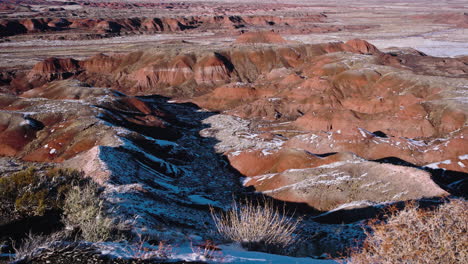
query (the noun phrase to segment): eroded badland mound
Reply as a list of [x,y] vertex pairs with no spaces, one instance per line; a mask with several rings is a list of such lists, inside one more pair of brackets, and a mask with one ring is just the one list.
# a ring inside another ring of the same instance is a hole
[[[23,91],[20,97],[77,100],[107,96],[110,91],[96,86],[113,88],[127,95],[161,94],[183,102],[191,102],[210,111],[221,111],[251,122],[245,136],[254,138],[274,146],[268,147],[238,145],[223,150],[234,167],[246,176],[264,178],[263,174],[284,173],[261,181],[258,191],[263,191],[265,182],[272,181],[276,189],[286,188],[294,183],[275,179],[279,177],[297,178],[283,172],[293,169],[305,169],[306,175],[318,179],[323,177],[308,169],[338,162],[350,162],[350,166],[363,171],[369,170],[367,163],[355,163],[345,158],[332,159],[336,153],[352,153],[366,160],[398,159],[421,167],[466,173],[466,103],[458,97],[466,88],[467,66],[459,58],[445,58],[445,64],[437,64],[439,59],[421,55],[412,55],[412,64],[405,63],[409,55],[386,54],[364,40],[355,39],[344,43],[330,43],[314,45],[291,44],[255,46],[237,45],[226,49],[197,51],[189,47],[179,50],[149,51],[113,56],[101,54],[85,60],[51,58],[37,64],[20,80],[12,79],[12,91]],[[52,142],[41,131],[35,132],[24,127],[25,120],[12,122],[8,118],[2,137],[10,139],[3,142],[3,154],[36,161],[63,161],[101,144],[91,131],[84,143],[79,140],[85,126],[73,124],[73,130],[66,133],[56,128],[58,119],[63,122],[65,111],[61,111],[58,118],[38,113],[36,118],[51,132],[63,134]],[[151,109],[143,99],[112,99],[112,106],[90,103],[107,112],[97,115],[104,120],[111,120],[123,126],[163,131],[166,123],[160,115],[167,116]],[[382,202],[392,198],[411,199],[441,195],[445,193],[430,180],[429,173],[416,168],[409,168],[398,173],[420,175],[419,185],[431,184],[418,191],[414,188],[396,190],[386,198],[373,193],[368,196],[329,202],[334,206],[359,200]],[[45,104],[9,96],[3,106],[5,110],[33,112],[27,108]],[[70,123],[62,129],[76,122],[84,122],[83,116],[97,116],[91,112],[80,113],[81,109],[71,111]],[[375,174],[394,175],[393,167],[374,162]],[[418,60],[435,64],[431,75],[421,75]],[[314,204],[316,197],[294,199],[295,194],[288,194],[286,200]],[[369,176],[360,186],[380,181]],[[402,178],[388,179],[390,183],[402,184]],[[346,170],[337,174],[353,177],[354,173]],[[228,139],[215,135],[222,145]],[[158,132],[162,140],[165,134],[175,135],[171,132]],[[44,145],[57,149],[52,155]],[[61,80],[78,79],[85,84]],[[243,34],[236,42],[247,42]],[[318,155],[330,154],[334,154],[321,159]],[[444,70],[444,76],[437,76],[437,72]],[[263,41],[265,34],[261,32],[259,39]],[[318,206],[320,210],[334,208]],[[267,34],[277,39],[277,34]],[[248,183],[255,186],[257,181]],[[33,142],[39,138],[41,143]]]
[[286,40],[279,35],[278,33],[272,32],[267,32],[264,31],[260,32],[248,32],[243,34],[236,39],[236,43],[251,43],[249,44],[256,43],[286,43]]

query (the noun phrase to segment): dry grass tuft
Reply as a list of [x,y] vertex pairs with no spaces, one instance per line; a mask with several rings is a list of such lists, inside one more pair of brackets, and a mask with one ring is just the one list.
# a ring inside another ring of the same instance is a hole
[[220,214],[216,214],[212,208],[211,213],[219,233],[226,238],[239,243],[251,250],[260,250],[270,252],[285,248],[293,244],[297,239],[297,235],[294,234],[298,228],[300,221],[285,216],[285,212],[277,209],[271,202],[265,201],[263,205],[250,201],[246,201],[242,203],[234,203],[232,207],[228,212],[224,212]]
[[448,203],[440,206],[436,209],[432,211],[427,211],[416,208],[414,205],[410,205],[404,210],[397,214],[393,213],[386,223],[378,223],[370,224],[373,232],[369,233],[362,249],[351,253],[351,258],[345,263],[356,264],[361,264],[377,263],[382,264],[405,263],[425,263],[429,264],[438,263],[452,264],[459,263],[468,263],[468,202],[464,200],[452,200]]

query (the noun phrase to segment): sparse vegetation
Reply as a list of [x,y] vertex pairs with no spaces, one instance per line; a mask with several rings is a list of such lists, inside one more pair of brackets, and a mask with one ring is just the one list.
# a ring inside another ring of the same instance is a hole
[[27,216],[32,215],[43,215],[48,210],[60,209],[63,205],[65,193],[67,193],[71,186],[83,184],[87,181],[83,179],[81,172],[71,169],[66,169],[52,168],[45,170],[41,170],[31,167],[6,176],[0,177],[0,200],[4,207],[11,206],[11,208],[3,208],[6,210],[14,211],[18,214]]
[[147,260],[156,259],[167,259],[173,254],[172,250],[172,246],[168,245],[161,241],[159,243],[158,247],[151,246],[147,243],[147,239],[145,239],[141,233],[137,234],[138,241],[134,243],[129,245],[123,249],[127,255],[133,259]]
[[468,263],[468,238],[467,234],[468,226],[468,202],[464,200],[452,200],[448,203],[440,206],[436,209],[432,211],[419,209],[413,205],[409,205],[406,209],[398,213],[393,213],[386,223],[376,223],[371,224],[372,232],[367,234],[368,236],[362,249],[352,251],[350,259],[345,263],[357,264],[361,264],[377,263],[382,264],[405,263],[425,263],[429,264],[440,263],[450,264],[461,263]]
[[[84,240],[92,242],[121,238],[129,228],[121,222],[105,214],[103,200],[99,198],[98,187],[82,175],[84,174],[74,169],[42,168],[29,167],[30,168],[0,177],[0,215],[5,219],[5,223],[18,219],[25,219],[31,216],[51,217],[51,220],[57,218],[57,223],[62,213],[62,222],[73,230],[72,234],[81,236]],[[20,240],[23,235],[19,234],[14,239],[13,244],[20,245],[16,250],[18,255],[20,256],[36,247],[41,247],[51,239],[56,239],[55,234],[50,237],[46,234],[53,230],[40,230],[45,234],[40,236],[30,234],[26,239]],[[27,233],[31,227],[25,227]]]
[[70,190],[66,196],[64,207],[64,222],[67,226],[79,228],[84,239],[91,242],[105,241],[114,238],[119,225],[114,218],[106,216],[104,212],[103,200],[99,198],[97,185],[93,184],[89,184],[83,187],[77,186]]
[[191,249],[193,253],[193,256],[195,256],[197,260],[204,261],[215,260],[219,262],[224,262],[223,257],[222,251],[210,240],[209,240],[203,245],[199,246],[195,246],[191,243]]
[[69,233],[62,231],[48,235],[34,235],[31,233],[21,241],[21,244],[19,248],[14,247],[15,251],[15,254],[12,260],[17,264],[24,263],[84,263],[80,260],[86,260],[86,263],[98,263],[94,257],[99,253],[94,245],[90,243],[69,240]]
[[29,233],[26,238],[23,239],[19,248],[15,248],[15,253],[14,260],[27,260],[31,259],[40,254],[45,250],[52,248],[53,245],[62,239],[63,235],[62,233],[55,233],[51,235],[47,236],[41,235],[36,235]]
[[213,209],[211,210],[213,218],[219,233],[226,238],[239,243],[250,250],[260,250],[270,252],[277,251],[293,244],[298,239],[295,233],[298,228],[300,221],[285,216],[285,212],[275,208],[272,202],[266,201],[262,204],[246,200],[244,203],[234,203],[231,209],[227,212],[216,214]]

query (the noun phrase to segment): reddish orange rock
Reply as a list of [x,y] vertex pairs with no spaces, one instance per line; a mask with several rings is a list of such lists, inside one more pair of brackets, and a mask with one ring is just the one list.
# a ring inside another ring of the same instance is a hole
[[353,39],[346,42],[345,45],[351,47],[353,52],[357,52],[365,54],[368,54],[377,55],[382,53],[378,48],[368,42],[364,40],[358,39]]
[[241,35],[237,38],[235,42],[238,43],[286,43],[287,41],[277,33],[276,32],[268,31],[262,31],[260,32],[248,32]]

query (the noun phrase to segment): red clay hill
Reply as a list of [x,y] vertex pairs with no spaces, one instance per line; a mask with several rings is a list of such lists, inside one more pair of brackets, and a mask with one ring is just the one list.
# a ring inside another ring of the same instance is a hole
[[253,43],[286,43],[287,41],[279,34],[275,32],[271,31],[261,31],[259,32],[248,32],[244,33],[237,38],[235,42],[236,43],[252,44]]

